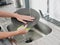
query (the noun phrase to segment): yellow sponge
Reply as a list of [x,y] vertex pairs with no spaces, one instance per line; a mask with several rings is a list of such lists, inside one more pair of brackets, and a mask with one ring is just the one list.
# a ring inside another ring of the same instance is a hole
[[[20,26],[16,29],[20,28],[23,28],[25,26],[23,25]],[[29,31],[31,28],[26,28],[25,30]]]

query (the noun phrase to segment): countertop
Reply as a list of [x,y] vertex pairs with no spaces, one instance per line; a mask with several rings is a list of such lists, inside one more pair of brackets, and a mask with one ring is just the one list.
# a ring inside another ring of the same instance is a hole
[[45,20],[41,18],[40,21],[41,22],[47,25],[51,28],[52,28],[52,32],[49,34],[35,41],[30,44],[35,45],[60,45],[60,27],[57,26],[49,22],[48,22]]

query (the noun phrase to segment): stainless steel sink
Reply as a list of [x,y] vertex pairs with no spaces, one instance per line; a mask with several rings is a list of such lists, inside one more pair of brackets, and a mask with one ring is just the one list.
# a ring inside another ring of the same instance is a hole
[[34,27],[41,32],[46,35],[47,35],[52,32],[52,29],[50,27],[43,23],[39,21]]
[[[23,35],[20,35],[14,36],[14,38],[17,42],[18,45],[21,45],[19,44],[23,45],[33,42],[33,41],[43,37],[42,33],[38,31],[38,30],[33,27],[30,31],[29,29],[29,32]],[[16,31],[11,29],[15,27],[12,27],[12,24],[11,24],[7,26],[7,29],[10,31]]]
[[28,43],[30,43],[38,39],[44,37],[39,33],[38,33],[32,29],[27,33],[27,34],[15,36],[14,39],[16,39],[18,45],[28,45]]
[[[46,25],[41,22],[37,22],[39,23],[35,25],[28,33],[24,35],[20,35],[14,36],[14,38],[17,42],[18,45],[27,45],[32,42],[38,39],[42,38],[46,35],[50,34],[52,31],[52,29]],[[7,26],[7,29],[10,31],[16,31],[11,29],[15,27],[12,27],[12,24],[11,24]]]
[[[16,39],[17,45],[27,45],[32,42],[41,38],[42,38],[47,35],[51,33],[52,31],[52,29],[46,25],[41,22],[37,22],[39,23],[35,25],[28,33],[24,35],[20,35],[14,36],[15,41]],[[12,30],[11,27],[12,27],[13,29],[12,24],[7,25],[7,22],[5,25],[1,25],[2,28],[0,28],[0,31],[2,29],[3,31],[14,31],[16,30]],[[10,29],[11,30],[9,30],[9,29]]]
[[[28,33],[24,35],[20,35],[14,36],[14,38],[17,42],[18,45],[28,45],[32,42],[41,38],[42,38],[47,35],[51,33],[52,31],[52,29],[45,24],[41,22],[38,22]],[[12,27],[12,23],[8,21],[4,24],[1,24],[0,27],[1,27],[0,30],[7,31],[16,31],[11,29],[15,27]]]

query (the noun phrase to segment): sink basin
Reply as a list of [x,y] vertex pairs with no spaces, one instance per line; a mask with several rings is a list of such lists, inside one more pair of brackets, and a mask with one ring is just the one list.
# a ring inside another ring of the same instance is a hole
[[[37,30],[33,27],[30,31],[29,29],[29,32],[27,34],[14,36],[14,38],[17,42],[18,45],[26,45],[24,44],[28,45],[27,44],[32,42],[38,39],[43,37],[43,35]],[[12,25],[12,24],[11,24],[6,28],[10,31],[16,31],[11,29],[13,28]]]
[[[32,42],[38,39],[42,38],[46,35],[50,34],[52,31],[52,29],[46,25],[41,22],[37,22],[39,23],[35,25],[28,33],[24,35],[20,35],[14,36],[14,38],[17,42],[18,45],[27,45]],[[15,27],[11,26],[14,24],[11,24],[7,26],[7,29],[10,31],[16,31],[12,29]]]
[[48,26],[45,24],[39,21],[34,27],[40,31],[41,32],[45,34],[46,35],[47,35],[52,32],[52,29]]
[[27,45],[32,42],[38,39],[44,37],[42,35],[31,29],[27,34],[15,36],[14,39],[16,39],[18,45]]

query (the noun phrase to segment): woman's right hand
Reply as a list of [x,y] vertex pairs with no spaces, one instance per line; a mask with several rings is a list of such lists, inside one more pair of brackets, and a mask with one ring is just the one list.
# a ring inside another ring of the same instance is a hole
[[23,26],[25,27],[19,27],[16,32],[19,34],[26,34],[27,33],[26,29],[27,25]]

